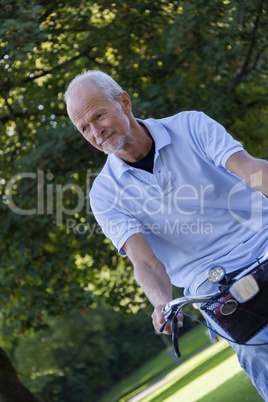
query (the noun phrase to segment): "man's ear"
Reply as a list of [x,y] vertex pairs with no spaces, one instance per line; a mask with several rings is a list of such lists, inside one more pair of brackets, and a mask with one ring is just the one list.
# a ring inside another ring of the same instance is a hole
[[130,97],[127,92],[126,93],[125,91],[120,94],[120,101],[122,108],[122,109],[126,114],[130,114],[132,111],[132,103]]

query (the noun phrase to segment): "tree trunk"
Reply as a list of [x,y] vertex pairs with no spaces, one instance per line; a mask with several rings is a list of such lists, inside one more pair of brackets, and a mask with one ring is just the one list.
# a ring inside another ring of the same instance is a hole
[[0,348],[0,402],[36,402],[36,400],[29,390],[21,383],[13,366],[11,362],[6,354],[2,348]]

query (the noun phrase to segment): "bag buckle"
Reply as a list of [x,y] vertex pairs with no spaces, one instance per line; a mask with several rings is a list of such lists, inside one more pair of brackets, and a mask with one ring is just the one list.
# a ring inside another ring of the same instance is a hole
[[257,295],[260,289],[257,280],[250,274],[243,277],[235,282],[230,286],[229,291],[236,301],[240,303],[241,304],[246,302],[250,300]]

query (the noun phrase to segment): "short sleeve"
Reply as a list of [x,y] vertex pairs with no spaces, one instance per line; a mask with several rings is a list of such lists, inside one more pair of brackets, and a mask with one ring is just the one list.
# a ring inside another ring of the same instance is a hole
[[105,192],[105,184],[101,177],[96,179],[94,185],[89,194],[89,200],[92,212],[95,218],[102,230],[105,236],[110,239],[121,255],[126,255],[123,246],[129,237],[136,233],[143,232],[142,225],[138,219],[126,211],[119,209],[116,200],[116,192],[111,191],[109,192]]
[[218,167],[225,167],[227,161],[231,155],[239,151],[243,150],[242,144],[233,138],[226,130],[223,126],[202,112],[198,112],[195,124],[194,134],[200,146],[205,153],[208,158]]

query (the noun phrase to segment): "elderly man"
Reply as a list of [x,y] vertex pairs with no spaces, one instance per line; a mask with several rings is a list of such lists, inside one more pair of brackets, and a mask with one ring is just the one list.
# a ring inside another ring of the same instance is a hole
[[[94,182],[90,194],[90,201],[93,212],[103,231],[122,255],[127,254],[133,264],[135,277],[154,307],[152,316],[154,326],[157,331],[163,322],[162,307],[172,299],[172,285],[184,288],[185,294],[200,294],[208,291],[216,293],[215,285],[208,284],[206,272],[214,266],[224,266],[229,275],[259,261],[265,261],[268,248],[268,200],[263,194],[268,195],[268,162],[250,156],[237,141],[232,138],[221,125],[204,114],[196,111],[182,112],[168,118],[140,120],[134,117],[130,97],[111,77],[100,71],[88,71],[77,76],[70,84],[65,95],[68,114],[72,122],[91,145],[108,155],[105,166]],[[250,377],[261,395],[268,400],[268,334],[267,327],[250,341],[254,346],[231,344],[236,351],[241,365]],[[183,317],[179,314],[179,326]],[[168,327],[165,333],[171,333]]]

